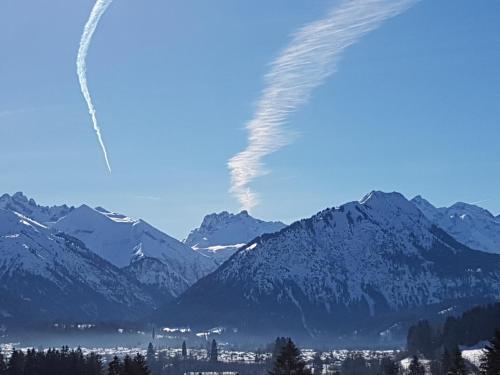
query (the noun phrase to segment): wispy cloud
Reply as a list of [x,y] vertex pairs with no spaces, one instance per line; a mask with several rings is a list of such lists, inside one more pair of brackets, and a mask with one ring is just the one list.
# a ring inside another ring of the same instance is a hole
[[161,200],[161,198],[157,196],[141,195],[135,195],[134,198],[144,200],[148,200],[157,201]]
[[21,109],[10,109],[0,110],[0,117],[5,117],[20,114],[32,112],[37,110],[39,108],[23,108]]
[[111,173],[111,168],[106,148],[102,136],[100,128],[97,121],[96,112],[88,87],[86,75],[86,59],[91,40],[101,17],[113,0],[97,0],[92,10],[89,18],[84,28],[81,38],[77,58],[77,72],[82,93],[86,101],[93,125],[95,131],[109,172]]
[[479,205],[483,203],[485,203],[491,201],[491,200],[489,197],[488,199],[478,200],[480,201],[471,202],[472,205]]
[[249,184],[256,178],[265,174],[263,167],[263,158],[291,142],[293,137],[282,128],[289,116],[301,105],[307,102],[313,89],[323,83],[325,79],[335,71],[343,51],[361,38],[381,25],[386,19],[397,16],[418,0],[343,0],[339,5],[332,9],[325,18],[304,26],[293,37],[292,41],[272,63],[270,71],[266,77],[266,83],[253,118],[246,125],[249,134],[247,148],[229,160],[228,165],[231,175],[231,186],[230,191],[239,201],[244,209],[249,210],[258,204],[258,197],[250,188]]

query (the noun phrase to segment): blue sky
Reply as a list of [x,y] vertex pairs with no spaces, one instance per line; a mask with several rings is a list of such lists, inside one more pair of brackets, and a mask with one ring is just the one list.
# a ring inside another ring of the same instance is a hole
[[[98,205],[146,220],[180,239],[209,212],[240,209],[237,201],[229,195],[227,160],[246,146],[245,123],[251,119],[271,61],[287,45],[294,30],[325,15],[337,1],[245,1],[221,0],[217,2],[176,0],[114,1],[101,20],[91,45],[87,61],[89,83],[113,168],[111,176],[106,170],[77,81],[75,61],[81,33],[94,2],[89,0],[40,2],[20,0],[3,0],[0,4],[0,143],[0,179],[3,193],[21,190],[44,204],[61,203]],[[500,1],[436,1],[424,0],[403,14],[391,20],[347,50],[336,73],[312,94],[311,101],[291,117],[287,127],[300,134],[295,142],[265,159],[271,173],[252,184],[262,201],[252,212],[257,217],[290,221],[310,215],[323,208],[358,199],[372,189],[400,191],[409,198],[419,193],[437,205],[447,205],[456,201],[479,202],[496,214],[500,213],[500,119]]]

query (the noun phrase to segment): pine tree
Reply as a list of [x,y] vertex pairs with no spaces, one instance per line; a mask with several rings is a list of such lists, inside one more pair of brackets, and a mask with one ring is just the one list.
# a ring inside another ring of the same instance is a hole
[[500,330],[497,330],[494,337],[490,341],[489,345],[485,349],[485,354],[481,361],[481,369],[485,375],[496,375],[500,374]]
[[281,353],[284,347],[286,346],[288,339],[284,337],[277,337],[275,341],[272,356],[272,360],[275,361],[276,359]]
[[440,374],[447,375],[450,370],[452,367],[452,358],[449,351],[445,348],[441,359],[440,372]]
[[467,371],[464,359],[462,356],[460,349],[459,350],[458,346],[454,348],[452,355],[452,363],[448,371],[448,374],[459,375],[467,375]]
[[5,359],[2,353],[0,353],[0,373],[4,372],[7,368],[7,364],[5,363]]
[[126,355],[124,358],[122,370],[121,375],[135,375],[134,372],[134,365],[132,359],[129,355]]
[[156,353],[152,344],[153,343],[149,343],[147,350],[146,356],[146,360],[148,365],[150,368],[154,368],[156,363]]
[[185,360],[187,357],[187,348],[186,343],[187,342],[183,341],[182,346],[182,356]]
[[213,339],[211,344],[210,355],[210,362],[218,362],[218,350],[217,343],[215,339]]
[[400,370],[398,363],[394,361],[389,357],[383,357],[380,364],[381,365],[382,373],[385,375],[395,375],[399,374],[399,370]]
[[116,356],[114,356],[112,361],[110,362],[108,366],[108,370],[107,374],[110,375],[121,375],[123,370],[123,365],[119,358]]
[[289,338],[279,354],[276,358],[274,364],[273,369],[269,371],[269,375],[310,375],[310,371],[305,368],[305,363],[302,359],[300,350],[296,347],[292,340]]
[[92,352],[85,358],[84,373],[86,375],[98,375],[102,374],[103,366],[102,361],[100,356],[93,352]]
[[407,348],[410,353],[416,355],[420,353],[424,355],[427,359],[433,357],[435,347],[435,343],[434,332],[430,324],[427,320],[420,320],[416,325],[411,327],[408,331],[407,340]]
[[35,374],[37,371],[37,362],[36,353],[35,349],[28,349],[25,356],[24,373],[27,374]]
[[134,375],[149,375],[150,373],[146,360],[144,356],[138,353],[134,358],[133,360],[134,372],[135,370]]
[[14,349],[10,358],[8,362],[8,374],[11,375],[23,375],[24,373],[25,361],[25,356],[23,352],[21,351],[17,351]]
[[425,369],[424,367],[419,360],[417,356],[414,356],[409,366],[409,368],[408,375],[425,375]]

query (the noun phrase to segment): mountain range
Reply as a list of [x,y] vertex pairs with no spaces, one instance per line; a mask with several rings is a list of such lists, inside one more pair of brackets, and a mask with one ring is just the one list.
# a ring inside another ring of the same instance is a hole
[[[77,319],[93,321],[114,319],[115,313],[120,312],[120,319],[138,319],[152,313],[157,307],[178,296],[199,279],[214,270],[221,261],[221,252],[215,256],[192,248],[161,231],[142,220],[109,211],[101,207],[92,208],[84,204],[79,207],[38,205],[35,200],[27,198],[22,192],[11,195],[5,194],[0,197],[0,210],[5,219],[0,222],[0,279],[3,283],[3,294],[0,298],[0,316],[7,320],[21,320],[32,315],[38,321],[58,319],[66,320]],[[225,226],[215,231],[217,240],[225,237],[243,245],[254,234],[264,233],[270,226],[265,222],[252,218],[248,215],[226,215]],[[30,288],[32,282],[45,289]],[[112,290],[106,290],[102,285],[112,286]],[[73,289],[77,284],[80,292],[76,293]],[[239,233],[233,231],[239,225]],[[242,220],[249,225],[241,225]],[[205,230],[203,225],[198,231]],[[116,281],[110,283],[110,277]]]
[[155,302],[138,282],[130,278],[121,270],[92,252],[80,241],[61,233],[55,233],[45,226],[16,212],[0,209],[0,320],[21,322],[25,325],[39,321],[68,320],[118,320],[137,319],[155,306]]
[[344,335],[366,332],[384,332],[390,327],[456,306],[500,299],[499,218],[478,206],[461,203],[438,209],[419,195],[410,201],[398,193],[385,193],[374,191],[359,201],[324,210],[311,217],[289,225],[255,219],[245,211],[235,214],[225,212],[210,214],[181,242],[140,219],[135,219],[98,207],[41,206],[21,193],[0,196],[0,322],[72,320],[99,321],[114,320],[143,320],[155,315],[159,323],[205,329],[217,326],[230,327],[246,332],[264,332],[271,335],[292,332],[317,337],[334,333]]
[[[120,268],[128,266],[143,258],[149,258],[149,261],[143,260],[140,264],[153,264],[151,259],[156,259],[154,270],[158,271],[160,268],[164,271],[158,286],[166,287],[173,296],[177,296],[197,280],[215,269],[216,265],[211,259],[198,253],[186,245],[152,226],[143,220],[133,219],[124,215],[111,212],[99,207],[94,209],[85,204],[73,210],[54,224],[53,228],[79,239],[83,242],[97,254]],[[148,284],[157,278],[137,274],[136,277],[140,280],[148,280]],[[134,272],[145,268],[136,266],[128,268],[129,272]]]
[[500,296],[500,256],[471,249],[459,242],[428,219],[416,205],[398,193],[372,192],[361,200],[322,211],[308,219],[298,221],[276,233],[263,235],[252,240],[215,271],[197,282],[167,308],[164,314],[169,324],[188,324],[199,327],[220,326],[233,327],[250,332],[300,332],[313,336],[334,332],[345,334],[375,327],[381,330],[414,315],[418,309],[437,310],[458,304],[473,301],[497,300]]
[[219,266],[232,255],[241,247],[253,239],[265,233],[272,233],[282,229],[287,225],[278,221],[270,221],[268,222],[254,218],[246,211],[242,211],[238,214],[234,214],[224,211],[220,213],[215,213],[205,216],[199,228],[193,229],[183,242],[198,252],[215,260]]
[[487,210],[475,205],[459,202],[454,204],[449,207],[443,207],[437,208],[419,195],[411,200],[424,214],[429,220],[447,232],[459,241],[473,249],[496,253],[500,253],[500,215],[496,217]]

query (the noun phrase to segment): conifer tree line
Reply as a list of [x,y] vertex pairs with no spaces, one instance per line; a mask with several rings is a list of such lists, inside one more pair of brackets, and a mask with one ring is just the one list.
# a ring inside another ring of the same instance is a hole
[[[500,330],[496,330],[485,349],[481,361],[479,370],[472,364],[466,361],[462,356],[461,350],[457,344],[453,348],[443,347],[440,355],[436,355],[436,351],[429,351],[423,354],[425,358],[430,359],[430,373],[433,375],[464,375],[480,373],[486,375],[500,375]],[[417,375],[425,373],[419,365],[419,357],[414,353],[413,359],[410,365],[410,375]],[[424,327],[423,332],[429,330],[425,323],[420,323],[419,326]]]
[[398,358],[387,357],[367,359],[360,353],[350,353],[340,365],[330,366],[322,360],[321,352],[316,353],[312,361],[306,365],[300,350],[290,338],[277,337],[269,362],[243,363],[227,363],[218,361],[216,341],[209,342],[208,357],[204,360],[191,359],[185,341],[182,346],[181,356],[173,358],[167,357],[164,351],[156,352],[152,344],[149,344],[146,356],[138,354],[133,357],[127,355],[123,358],[114,357],[106,364],[94,353],[84,355],[80,349],[70,350],[67,346],[59,350],[38,351],[31,349],[26,352],[14,350],[8,359],[0,353],[0,374],[19,375],[163,375],[205,372],[219,372],[230,371],[245,375],[255,374],[266,375],[313,375],[325,373],[343,375],[427,375],[467,375],[471,374],[500,375],[500,333],[498,329],[486,349],[479,369],[475,368],[463,358],[458,347],[449,350],[445,348],[440,358],[424,362],[418,354],[413,355],[407,368],[403,369],[399,362],[407,353]]
[[492,334],[496,329],[500,329],[500,303],[479,306],[465,312],[459,317],[448,317],[443,325],[432,325],[428,320],[422,320],[409,328],[407,339],[407,348],[409,352],[415,354],[419,353],[429,359],[439,358],[445,349],[452,352],[458,345],[470,346],[482,341],[490,340]]
[[84,355],[81,349],[71,350],[67,347],[62,347],[61,350],[54,349],[50,349],[46,351],[37,351],[34,349],[29,349],[25,352],[14,349],[8,360],[0,353],[0,374],[11,375],[100,375],[106,374],[115,375],[149,375],[150,373],[144,357],[138,353],[134,358],[127,356],[122,361],[115,357],[106,368],[100,356],[93,353]]

